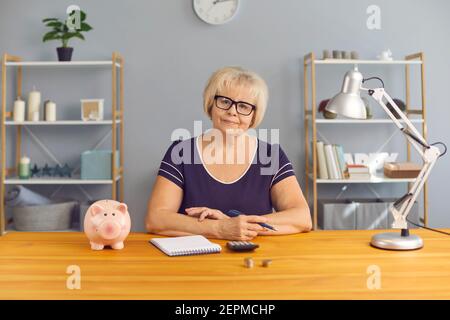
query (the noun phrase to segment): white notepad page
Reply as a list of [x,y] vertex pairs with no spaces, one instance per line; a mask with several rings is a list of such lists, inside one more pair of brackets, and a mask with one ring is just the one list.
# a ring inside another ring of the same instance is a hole
[[211,242],[203,236],[199,235],[195,235],[193,236],[188,236],[165,238],[152,238],[150,242],[166,254],[170,256],[188,255],[203,254],[212,253],[216,253],[221,251],[221,246],[217,244]]

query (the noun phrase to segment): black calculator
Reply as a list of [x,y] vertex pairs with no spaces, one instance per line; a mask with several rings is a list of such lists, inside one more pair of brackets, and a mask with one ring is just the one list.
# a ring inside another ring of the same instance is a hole
[[259,247],[259,245],[252,242],[246,241],[229,241],[231,242],[227,242],[227,248],[233,251],[241,252],[252,251]]

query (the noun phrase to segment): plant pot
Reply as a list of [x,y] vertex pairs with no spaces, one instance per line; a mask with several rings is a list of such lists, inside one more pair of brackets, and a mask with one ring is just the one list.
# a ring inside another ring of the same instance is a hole
[[57,48],[58,60],[61,61],[71,61],[72,54],[73,52],[73,48],[71,47],[59,47]]

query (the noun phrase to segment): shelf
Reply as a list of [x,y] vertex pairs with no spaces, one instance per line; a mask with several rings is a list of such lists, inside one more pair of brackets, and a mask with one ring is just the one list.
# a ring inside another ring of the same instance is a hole
[[[394,122],[390,119],[370,119],[362,120],[342,119],[317,119],[314,121],[318,124],[394,124]],[[422,123],[425,121],[422,119],[408,119],[413,123]],[[400,119],[398,119],[400,123],[404,123],[404,120]],[[310,116],[307,117],[310,118]]]
[[[316,181],[317,183],[326,184],[337,184],[360,183],[405,183],[414,182],[416,178],[390,178],[383,176],[373,176],[369,179],[361,179],[363,180],[357,179],[359,180],[353,179],[340,179],[336,180],[332,179],[317,179]],[[308,176],[312,180],[313,180],[313,176],[311,172]]]
[[42,233],[47,233],[68,232],[83,232],[79,229],[75,228],[58,230],[53,230],[35,231],[26,231],[18,230],[11,228],[6,230],[6,233],[21,233],[25,232]]
[[[6,62],[5,65],[8,66],[24,66],[22,67],[29,66],[31,67],[50,66],[60,67],[65,66],[112,66],[113,62],[109,60],[104,61],[71,61],[67,62],[51,61],[32,61],[10,62]],[[120,63],[115,62],[116,67],[120,67]]]
[[[13,178],[6,178],[4,183],[11,185],[45,185],[43,184],[52,185],[68,185],[91,184],[114,184],[112,179],[99,180],[91,179],[69,178],[59,178],[57,177],[53,178],[47,177],[39,178],[22,179],[15,177]],[[120,175],[115,178],[116,182],[121,179]]]
[[[343,59],[326,59],[324,60],[314,60],[314,64],[319,65],[356,65],[354,64],[361,65],[365,64],[367,65],[371,64],[376,65],[421,65],[423,61],[417,60],[395,60],[391,61],[373,60],[365,60]],[[309,60],[308,65],[312,64]]]
[[[93,121],[73,120],[63,120],[59,121],[25,121],[21,122],[11,121],[5,121],[5,125],[38,125],[36,126],[43,125],[112,125],[114,121],[110,120]],[[120,119],[116,120],[116,124],[120,124]]]

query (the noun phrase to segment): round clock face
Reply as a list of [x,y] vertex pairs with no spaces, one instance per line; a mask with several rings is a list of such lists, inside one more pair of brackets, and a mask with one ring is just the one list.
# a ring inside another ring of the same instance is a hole
[[196,13],[198,17],[207,23],[216,25],[223,24],[229,21],[234,17],[238,10],[239,0],[193,0],[193,6]]

